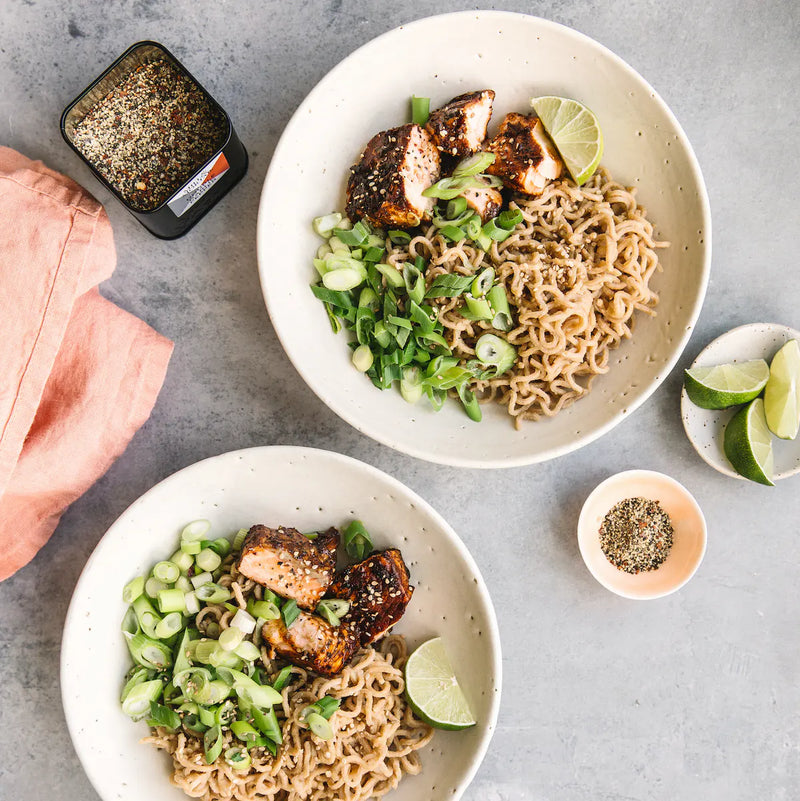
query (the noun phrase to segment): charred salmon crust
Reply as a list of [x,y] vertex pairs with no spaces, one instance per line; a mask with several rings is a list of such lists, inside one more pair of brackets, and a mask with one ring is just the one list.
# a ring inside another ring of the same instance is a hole
[[319,535],[316,540],[311,540],[295,529],[279,527],[275,530],[259,524],[251,528],[244,542],[237,566],[241,574],[266,587],[282,597],[294,599],[302,609],[313,610],[326,592],[334,577],[339,534],[334,528]]
[[495,94],[494,90],[484,90],[459,95],[441,107],[431,112],[426,127],[436,146],[444,153],[461,157],[469,155],[479,149],[486,136],[488,124],[491,118]]
[[358,636],[361,645],[366,645],[381,637],[401,619],[414,591],[409,582],[409,571],[398,549],[389,549],[371,555],[362,561],[349,567],[337,575],[328,592],[328,596],[349,601],[350,609],[341,622]]
[[418,125],[412,123],[378,133],[368,143],[358,163],[352,167],[347,187],[347,215],[353,221],[365,218],[375,226],[409,228],[418,225],[420,221],[430,215],[435,200],[423,196],[422,192],[439,179],[440,170],[439,154],[428,133]]

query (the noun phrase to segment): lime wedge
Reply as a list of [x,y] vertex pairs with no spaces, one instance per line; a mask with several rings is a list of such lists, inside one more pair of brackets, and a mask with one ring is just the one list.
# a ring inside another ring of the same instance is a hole
[[545,96],[531,99],[531,104],[548,134],[553,141],[575,183],[581,186],[593,175],[603,154],[603,138],[599,123],[594,113],[578,101],[554,96]]
[[475,725],[476,721],[471,712],[467,701],[459,685],[441,638],[435,638],[424,643],[411,654],[405,666],[406,697],[418,717],[435,728],[454,730],[464,729]]
[[724,449],[726,456],[739,474],[753,481],[770,486],[774,485],[772,479],[774,468],[771,435],[767,425],[764,410],[764,400],[758,398],[737,412],[729,422],[724,433]]
[[767,383],[770,374],[769,367],[763,359],[738,363],[725,364],[712,367],[697,367],[686,370],[684,385],[688,396],[695,405],[707,409],[721,409],[751,401],[758,396]]
[[766,385],[764,396],[765,414],[768,427],[778,438],[794,440],[800,427],[800,345],[797,340],[790,340],[775,355],[770,366],[769,379]]

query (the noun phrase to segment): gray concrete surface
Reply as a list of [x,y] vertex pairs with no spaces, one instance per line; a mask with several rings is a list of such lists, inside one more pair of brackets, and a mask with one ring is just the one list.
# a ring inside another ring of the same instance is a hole
[[[492,7],[533,13],[573,26],[614,50],[644,75],[671,106],[692,140],[707,181],[714,219],[713,273],[703,314],[678,367],[652,399],[614,431],[582,450],[538,467],[483,473],[431,466],[375,444],[338,419],[309,392],[280,349],[263,306],[257,281],[254,235],[259,190],[277,139],[295,107],[326,72],[359,45],[398,24],[438,12],[470,7],[456,2],[319,0],[291,3],[182,0],[0,0],[0,141],[73,176],[109,205],[120,261],[103,293],[177,341],[169,375],[152,417],[111,470],[67,512],[53,538],[31,565],[0,585],[0,799],[96,799],[70,744],[59,699],[58,656],[64,615],[81,567],[106,528],[141,493],[171,472],[208,455],[256,444],[303,444],[342,451],[388,471],[428,499],[460,533],[484,572],[500,617],[506,680],[498,731],[466,801],[551,801],[791,799],[800,797],[800,717],[798,597],[800,478],[767,490],[716,474],[697,457],[683,434],[679,414],[680,372],[709,340],[735,325],[765,319],[800,326],[796,241],[800,230],[796,176],[800,102],[800,6],[793,0],[674,2],[667,0],[562,0],[494,3]],[[95,181],[59,138],[59,111],[96,73],[134,40],[154,37],[172,48],[227,108],[252,156],[246,180],[192,234],[173,244],[151,238]],[[580,504],[594,485],[612,472],[638,466],[673,474],[694,492],[710,522],[709,552],[696,578],[678,594],[650,603],[627,602],[605,591],[584,569],[573,534]]]

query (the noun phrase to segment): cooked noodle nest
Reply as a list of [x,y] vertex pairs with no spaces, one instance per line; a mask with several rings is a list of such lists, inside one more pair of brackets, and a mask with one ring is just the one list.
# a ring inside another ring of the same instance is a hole
[[459,314],[462,298],[441,298],[432,300],[445,329],[445,337],[456,358],[467,360],[475,358],[475,342],[486,331],[498,333],[517,348],[518,358],[510,371],[491,379],[474,381],[471,386],[480,400],[502,403],[519,426],[521,421],[553,416],[588,392],[595,377],[609,370],[609,352],[632,334],[636,310],[652,315],[659,298],[648,282],[660,267],[657,250],[669,245],[656,240],[645,209],[636,202],[635,190],[614,182],[602,167],[582,188],[566,178],[551,182],[540,196],[529,198],[515,197],[509,207],[519,209],[524,217],[511,236],[485,252],[465,240],[453,244],[431,224],[404,247],[393,247],[387,261],[399,267],[421,255],[430,264],[425,276],[429,284],[440,273],[473,274],[490,265],[505,288],[515,324],[509,333],[496,332],[489,322],[467,320]]

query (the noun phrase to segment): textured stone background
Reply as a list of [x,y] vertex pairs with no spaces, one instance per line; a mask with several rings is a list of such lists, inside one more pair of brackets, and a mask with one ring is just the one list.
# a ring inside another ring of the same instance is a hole
[[[798,478],[770,490],[733,481],[712,471],[697,457],[682,432],[679,414],[680,372],[709,340],[737,324],[768,319],[800,327],[796,240],[800,231],[796,185],[800,71],[800,6],[793,0],[674,0],[495,2],[491,7],[534,13],[574,27],[613,49],[647,78],[677,114],[695,148],[709,188],[714,220],[713,272],[704,311],[679,366],[652,399],[614,431],[579,452],[540,466],[488,473],[431,466],[377,445],[339,420],[309,392],[284,355],[268,321],[257,282],[254,234],[259,190],[277,139],[295,107],[328,70],[357,47],[398,24],[438,12],[471,8],[455,2],[306,1],[0,0],[0,141],[71,175],[108,203],[119,254],[118,268],[103,293],[177,342],[168,378],[152,417],[111,470],[66,515],[51,541],[33,563],[0,586],[0,799],[96,799],[70,744],[59,700],[58,657],[64,615],[81,567],[106,528],[141,493],[173,471],[211,454],[258,444],[302,444],[342,451],[388,471],[428,499],[460,533],[484,572],[497,607],[504,649],[505,682],[499,729],[466,801],[595,801],[625,799],[792,799],[800,782],[800,689],[798,685]],[[152,238],[108,196],[60,139],[57,119],[65,103],[129,44],[150,37],[171,47],[227,109],[252,156],[248,177],[193,233],[173,244]],[[612,472],[636,466],[666,471],[692,489],[709,519],[709,552],[696,578],[678,594],[652,603],[633,603],[613,596],[593,581],[579,558],[574,532],[579,507],[592,486]]]

